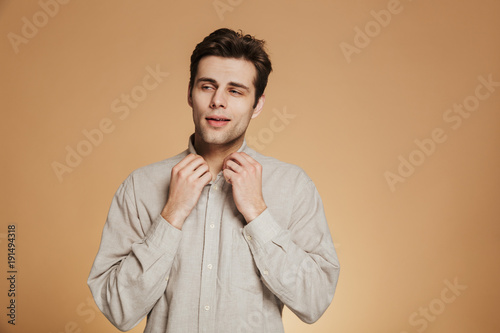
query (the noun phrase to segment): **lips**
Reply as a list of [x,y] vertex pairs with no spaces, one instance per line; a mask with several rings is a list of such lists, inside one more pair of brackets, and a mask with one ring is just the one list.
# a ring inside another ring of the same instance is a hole
[[210,117],[206,117],[206,119],[211,126],[216,127],[222,127],[226,125],[226,124],[231,120],[223,116],[212,116]]

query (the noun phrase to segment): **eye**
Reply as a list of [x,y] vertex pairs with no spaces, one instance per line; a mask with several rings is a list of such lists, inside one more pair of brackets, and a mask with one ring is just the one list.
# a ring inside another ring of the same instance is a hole
[[237,90],[232,89],[231,91],[230,89],[230,93],[238,95],[242,95],[240,94],[242,93]]
[[213,87],[208,85],[204,85],[200,88],[203,90],[208,90],[213,89]]

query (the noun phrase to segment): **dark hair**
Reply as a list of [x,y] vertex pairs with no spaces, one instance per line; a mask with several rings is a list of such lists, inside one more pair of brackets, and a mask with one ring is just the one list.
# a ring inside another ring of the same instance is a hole
[[218,56],[228,58],[244,59],[253,63],[256,69],[256,76],[253,83],[256,89],[254,107],[257,105],[258,100],[262,95],[267,85],[269,75],[272,70],[272,66],[269,57],[264,48],[265,40],[259,40],[249,34],[243,35],[242,31],[237,32],[233,30],[225,28],[221,28],[213,32],[196,46],[191,56],[190,73],[190,78],[189,85],[191,94],[198,68],[198,64],[203,57],[210,56]]

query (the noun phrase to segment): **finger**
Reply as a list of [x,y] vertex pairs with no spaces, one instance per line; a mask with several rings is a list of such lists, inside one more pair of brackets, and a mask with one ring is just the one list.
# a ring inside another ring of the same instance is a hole
[[201,156],[197,155],[197,156],[185,166],[185,169],[191,171],[189,172],[193,172],[196,170],[202,165],[207,164],[206,162]]
[[242,170],[242,166],[239,165],[239,164],[232,160],[228,160],[226,163],[225,169],[228,169],[233,171],[237,173],[241,171]]
[[178,163],[177,163],[176,167],[180,170],[182,169],[192,161],[196,158],[197,155],[191,153],[187,155]]
[[240,153],[241,157],[242,157],[251,164],[256,165],[254,164],[259,164],[256,160],[246,153],[244,152],[242,152]]
[[225,162],[226,166],[227,164],[227,162],[231,160],[235,161],[236,163],[244,167],[247,165],[248,165],[248,161],[242,156],[237,152],[235,152],[226,157]]
[[224,158],[223,163],[222,169],[228,168],[227,167],[227,163],[230,159],[231,161],[231,158],[234,153],[233,153],[229,155]]
[[207,185],[212,179],[212,174],[209,172],[204,173],[199,179],[200,181],[201,182],[203,183],[203,185]]
[[232,184],[232,178],[235,173],[231,170],[229,169],[224,169],[223,171],[223,175],[227,183]]
[[209,174],[209,168],[207,164],[205,163],[203,164],[202,164],[193,171],[193,176],[196,178],[200,178],[206,174],[208,172]]
[[[241,167],[251,172],[252,174],[255,170],[258,173],[262,172],[261,171],[261,165],[257,161],[247,154],[243,152],[239,152],[241,153],[234,153],[230,155],[230,157],[226,163],[226,164],[230,161],[232,160],[239,164]],[[241,170],[237,171],[241,173]]]

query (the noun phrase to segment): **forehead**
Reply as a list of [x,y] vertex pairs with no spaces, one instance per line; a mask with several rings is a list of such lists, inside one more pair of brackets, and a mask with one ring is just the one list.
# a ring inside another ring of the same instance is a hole
[[244,59],[228,58],[213,56],[208,56],[201,59],[198,65],[198,69],[195,81],[200,78],[209,78],[213,79],[220,84],[226,84],[230,82],[237,82],[253,88],[253,83],[256,76],[256,69],[252,62]]

